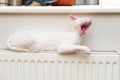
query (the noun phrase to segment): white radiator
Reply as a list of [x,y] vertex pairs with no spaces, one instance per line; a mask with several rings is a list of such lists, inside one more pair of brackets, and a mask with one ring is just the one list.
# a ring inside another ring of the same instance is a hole
[[112,52],[101,52],[93,53],[89,56],[75,54],[67,55],[58,55],[54,53],[48,53],[50,54],[44,53],[35,54],[31,53],[27,54],[28,53],[18,53],[7,51],[0,51],[0,80],[120,80],[120,76],[119,78],[120,72],[120,56],[118,53]]

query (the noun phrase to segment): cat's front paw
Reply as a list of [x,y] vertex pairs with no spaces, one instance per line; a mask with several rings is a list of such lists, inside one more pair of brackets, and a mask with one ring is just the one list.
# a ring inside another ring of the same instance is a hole
[[78,50],[77,48],[77,53],[81,53],[89,55],[91,54],[91,52],[90,48],[89,48],[85,46],[81,46]]
[[40,51],[40,46],[37,42],[36,44],[33,44],[29,49],[29,51],[35,53],[39,53]]

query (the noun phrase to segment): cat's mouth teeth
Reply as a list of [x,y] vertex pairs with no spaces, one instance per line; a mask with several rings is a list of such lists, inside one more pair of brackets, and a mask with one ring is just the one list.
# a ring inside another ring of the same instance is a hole
[[81,28],[81,34],[85,34],[86,30],[86,28],[87,27],[83,26]]
[[85,24],[84,23],[81,27],[81,33],[82,35],[86,33],[86,29],[89,27]]
[[86,33],[86,31],[89,27],[91,25],[91,21],[89,20],[90,21],[83,22],[83,24],[81,26],[81,33],[82,35]]

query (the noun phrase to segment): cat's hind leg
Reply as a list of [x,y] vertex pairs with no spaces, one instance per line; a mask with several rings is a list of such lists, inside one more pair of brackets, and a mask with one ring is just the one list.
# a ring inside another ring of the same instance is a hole
[[17,32],[19,33],[14,33],[14,34],[10,36],[7,42],[8,49],[15,51],[30,51],[31,48],[36,42],[35,36],[31,33],[29,32]]

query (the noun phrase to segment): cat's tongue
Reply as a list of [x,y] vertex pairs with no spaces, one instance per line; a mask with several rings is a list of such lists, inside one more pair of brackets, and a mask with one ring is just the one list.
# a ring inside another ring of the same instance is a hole
[[86,32],[86,28],[84,27],[82,27],[81,32],[81,33],[83,36]]

